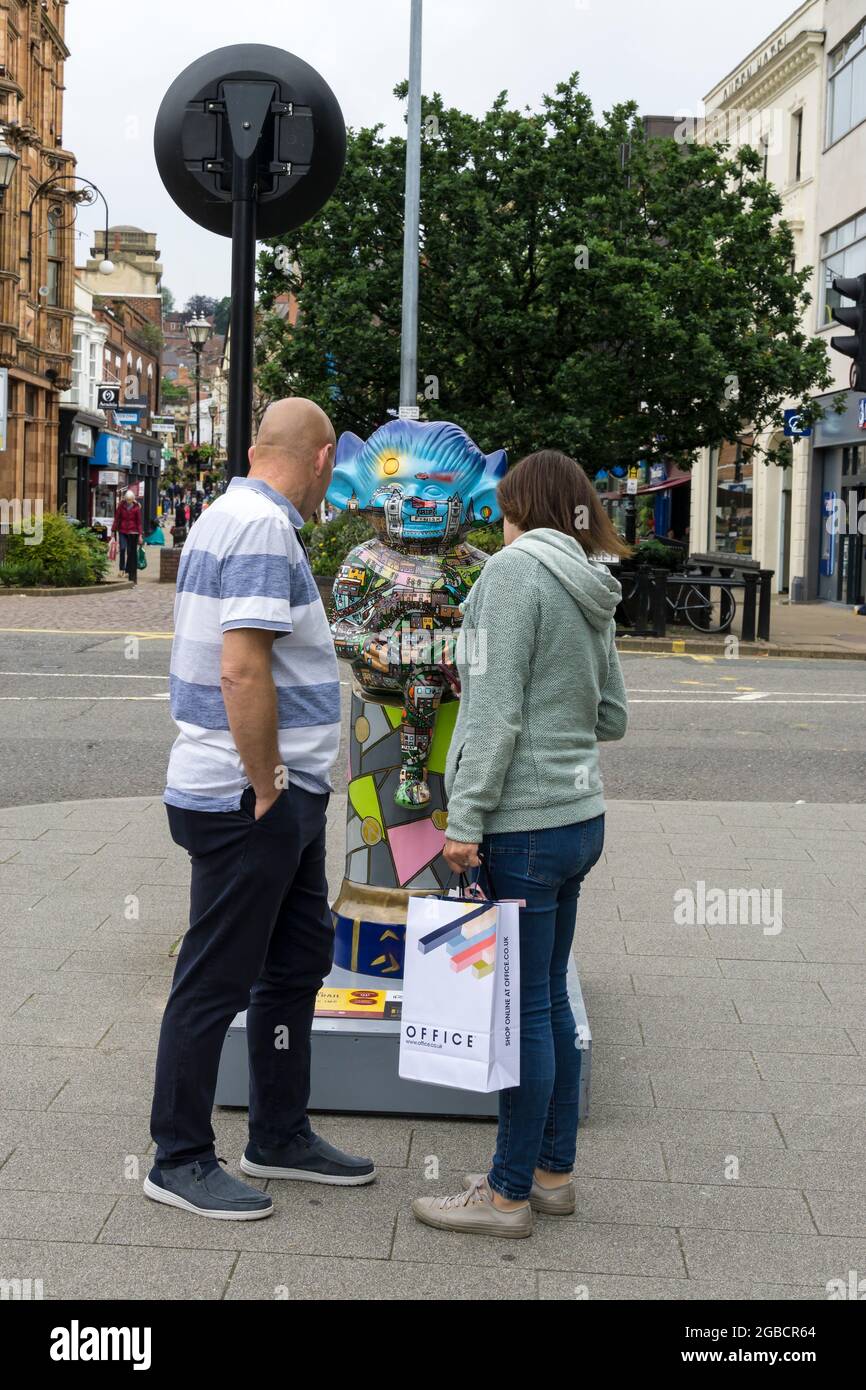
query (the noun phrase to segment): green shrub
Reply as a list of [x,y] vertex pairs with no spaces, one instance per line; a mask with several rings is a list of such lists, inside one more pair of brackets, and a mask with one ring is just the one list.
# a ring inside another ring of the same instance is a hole
[[318,525],[308,522],[301,530],[309,555],[311,567],[314,574],[324,576],[334,576],[349,552],[362,542],[373,537],[375,533],[369,521],[361,515],[344,511],[331,521]]
[[0,568],[0,582],[9,587],[76,587],[99,583],[108,569],[107,547],[88,529],[72,523],[62,514],[46,513],[42,516],[42,535],[38,543],[26,543],[35,538],[15,533],[8,535],[5,562]]
[[632,562],[636,565],[648,565],[659,568],[674,570],[682,567],[684,556],[680,548],[668,546],[656,539],[642,541],[636,547],[632,556]]
[[0,583],[5,587],[33,587],[41,584],[41,568],[38,563],[22,559],[3,563],[0,567]]
[[470,531],[466,538],[468,543],[485,552],[492,555],[502,549],[504,542],[502,524],[478,527]]

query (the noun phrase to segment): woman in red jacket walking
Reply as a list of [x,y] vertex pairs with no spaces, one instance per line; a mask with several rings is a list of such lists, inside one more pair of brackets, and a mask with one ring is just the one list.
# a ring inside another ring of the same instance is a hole
[[132,491],[127,491],[122,502],[118,506],[115,513],[113,525],[113,534],[119,537],[120,550],[119,561],[121,572],[126,572],[131,583],[137,584],[138,562],[138,549],[141,535],[143,534],[141,509]]

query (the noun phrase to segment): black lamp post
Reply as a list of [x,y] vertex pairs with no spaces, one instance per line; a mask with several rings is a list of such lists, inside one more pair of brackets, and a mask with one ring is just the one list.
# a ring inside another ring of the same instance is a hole
[[232,342],[228,408],[227,473],[245,474],[252,431],[256,238],[282,235],[310,219],[330,197],[342,172],[346,146],[345,124],[335,96],[318,72],[293,54],[270,46],[247,44],[218,49],[197,60],[181,73],[164,96],[156,121],[153,144],[159,173],[171,197],[194,222],[232,240]]
[[196,417],[196,450],[200,448],[200,381],[201,357],[203,349],[212,334],[212,326],[203,318],[197,318],[189,321],[186,326],[186,330],[189,341],[195,356]]

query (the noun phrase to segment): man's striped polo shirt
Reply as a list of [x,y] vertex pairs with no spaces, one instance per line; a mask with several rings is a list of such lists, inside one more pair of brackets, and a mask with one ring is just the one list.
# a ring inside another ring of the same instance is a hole
[[277,691],[279,752],[290,781],[314,793],[331,790],[330,774],[340,740],[340,701],[337,659],[324,608],[296,530],[303,518],[286,498],[260,479],[234,477],[227,490],[199,517],[184,546],[178,576],[170,675],[171,714],[179,729],[170,757],[164,801],[180,808],[217,812],[238,809],[248,779],[232,736],[220,685],[223,633],[234,628],[256,628],[274,631],[272,670]]

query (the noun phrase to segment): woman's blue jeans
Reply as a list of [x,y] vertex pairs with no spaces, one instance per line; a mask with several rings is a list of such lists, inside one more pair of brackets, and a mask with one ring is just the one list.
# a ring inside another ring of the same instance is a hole
[[567,972],[575,928],[577,901],[583,880],[602,855],[604,839],[604,815],[585,821],[541,831],[497,833],[483,838],[481,882],[490,895],[500,899],[524,898],[527,906],[520,909],[520,1085],[500,1092],[498,1142],[489,1179],[491,1188],[508,1200],[528,1199],[536,1167],[551,1172],[570,1172],[575,1162],[580,1061],[576,1047],[576,1027],[567,992]]

